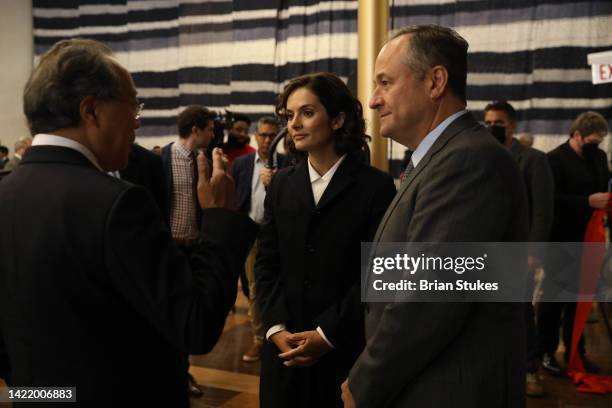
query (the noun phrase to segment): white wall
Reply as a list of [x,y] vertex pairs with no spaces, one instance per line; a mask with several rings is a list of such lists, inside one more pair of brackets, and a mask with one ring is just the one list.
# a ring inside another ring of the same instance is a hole
[[12,155],[15,140],[21,137],[30,136],[22,110],[22,100],[23,88],[31,72],[33,55],[32,11],[31,0],[0,0],[0,54],[2,70],[0,72],[0,143],[8,147]]

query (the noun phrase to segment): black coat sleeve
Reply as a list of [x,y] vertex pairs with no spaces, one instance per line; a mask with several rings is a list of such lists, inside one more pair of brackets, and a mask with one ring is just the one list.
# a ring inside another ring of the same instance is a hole
[[543,242],[548,240],[553,221],[554,203],[554,179],[546,154],[538,154],[533,157],[529,170],[529,177],[526,181],[528,191],[531,198],[531,216],[529,232],[529,241],[536,242]]
[[121,194],[110,211],[106,223],[104,255],[109,277],[119,294],[172,344],[188,353],[197,354],[208,352],[214,345],[222,331],[227,313],[235,300],[237,276],[256,233],[256,227],[250,219],[231,211],[220,209],[204,210],[203,214],[201,238],[191,258],[187,258],[173,242],[161,212],[152,203],[149,195],[142,188],[132,187]]
[[152,154],[149,159],[148,169],[150,182],[148,186],[147,186],[156,202],[165,218],[168,219],[169,215],[169,210],[168,205],[169,201],[163,166],[161,158],[154,154]]

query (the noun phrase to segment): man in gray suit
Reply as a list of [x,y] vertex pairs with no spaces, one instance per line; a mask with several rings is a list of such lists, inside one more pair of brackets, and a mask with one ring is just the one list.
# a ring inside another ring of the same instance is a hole
[[[433,25],[407,27],[399,31],[380,51],[375,64],[376,86],[369,105],[380,114],[382,136],[392,138],[414,151],[402,185],[382,220],[375,238],[375,242],[486,242],[525,241],[527,237],[527,205],[523,180],[513,159],[466,110],[467,42],[451,29]],[[525,407],[525,365],[523,305],[519,303],[372,303],[366,305],[366,347],[354,365],[342,389],[345,407]]]

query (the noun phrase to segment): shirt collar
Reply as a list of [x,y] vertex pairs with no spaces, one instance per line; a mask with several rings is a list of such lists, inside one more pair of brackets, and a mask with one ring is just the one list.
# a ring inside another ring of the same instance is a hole
[[82,154],[97,168],[101,171],[103,171],[96,157],[88,148],[74,140],[65,137],[54,135],[41,133],[34,136],[32,146],[40,146],[45,145],[58,146],[67,148],[78,151]]
[[188,149],[179,141],[178,141],[174,143],[175,150],[178,155],[183,158],[188,159],[191,157],[192,152]]
[[412,155],[411,160],[414,167],[416,168],[418,164],[428,151],[435,142],[451,123],[460,116],[467,112],[467,110],[462,110],[457,112],[456,112],[448,117],[443,121],[435,128],[425,136]]
[[312,167],[309,157],[308,159],[308,167],[311,184],[312,183],[320,179],[322,179],[327,182],[329,182],[335,173],[339,166],[345,158],[347,154],[345,154],[339,158],[333,166],[322,176]]
[[254,163],[256,164],[260,163],[264,164],[267,163],[267,160],[262,159],[257,151],[256,153],[255,151],[254,158]]

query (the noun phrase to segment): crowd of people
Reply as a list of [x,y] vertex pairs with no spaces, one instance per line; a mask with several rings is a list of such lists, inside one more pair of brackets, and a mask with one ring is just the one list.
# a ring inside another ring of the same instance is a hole
[[[212,149],[216,114],[202,105],[187,106],[177,117],[177,140],[152,152],[134,143],[142,109],[132,77],[103,43],[85,39],[62,40],[43,56],[24,89],[24,110],[33,139],[17,141],[14,164],[0,148],[0,163],[12,172],[0,182],[0,374],[10,386],[77,386],[78,401],[89,406],[189,406],[189,397],[202,395],[189,370],[189,355],[209,352],[217,341],[236,298],[238,279],[248,300],[253,341],[242,357],[247,363],[261,359],[260,401],[262,407],[525,407],[525,395],[542,396],[545,392],[537,374],[540,366],[556,376],[564,371],[555,357],[562,325],[566,347],[572,331],[574,303],[542,303],[535,314],[532,303],[418,302],[361,302],[361,242],[581,242],[592,210],[609,206],[607,155],[597,146],[608,133],[607,121],[596,112],[581,113],[570,127],[568,141],[546,155],[516,140],[517,113],[507,101],[494,101],[485,108],[483,127],[466,107],[467,42],[451,28],[423,24],[400,29],[381,49],[375,64],[375,86],[368,106],[380,115],[380,134],[409,148],[399,188],[389,175],[369,166],[362,105],[338,76],[320,71],[291,79],[280,94],[275,116],[260,118],[255,125],[255,148],[250,143],[250,117],[234,113],[227,124],[227,142]],[[285,156],[269,148],[285,121],[288,133]],[[531,255],[528,269],[543,268],[551,277],[560,264]],[[599,371],[580,341],[579,349],[587,371]],[[133,393],[138,388],[155,389],[154,393]]]

